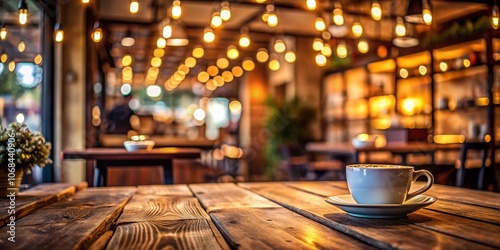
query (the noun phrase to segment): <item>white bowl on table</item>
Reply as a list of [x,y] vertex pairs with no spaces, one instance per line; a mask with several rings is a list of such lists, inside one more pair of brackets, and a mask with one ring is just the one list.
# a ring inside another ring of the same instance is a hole
[[139,150],[144,150],[151,151],[153,148],[155,144],[155,142],[151,140],[133,140],[129,141],[124,141],[124,146],[127,151],[132,152]]

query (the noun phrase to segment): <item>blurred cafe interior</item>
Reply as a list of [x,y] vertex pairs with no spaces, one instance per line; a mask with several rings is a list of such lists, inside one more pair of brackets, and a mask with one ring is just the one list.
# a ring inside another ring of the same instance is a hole
[[[43,168],[36,168],[22,181],[28,186],[44,182],[94,182],[87,172],[93,162],[85,157],[65,158],[66,151],[117,148],[123,149],[126,142],[154,141],[154,149],[169,147],[201,149],[200,157],[172,160],[172,179],[166,180],[162,166],[115,166],[106,168],[104,186],[181,183],[305,180],[345,180],[345,164],[358,162],[404,164],[430,170],[436,177],[436,183],[499,191],[500,135],[500,39],[498,2],[491,0],[464,1],[444,0],[148,0],[0,0],[0,119],[2,126],[13,122],[26,123],[30,129],[41,132],[52,145],[51,164]],[[487,145],[484,152],[467,152],[467,145],[473,142]]]

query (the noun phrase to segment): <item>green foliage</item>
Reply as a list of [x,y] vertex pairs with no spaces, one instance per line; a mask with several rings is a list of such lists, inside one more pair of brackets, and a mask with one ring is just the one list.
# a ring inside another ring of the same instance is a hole
[[311,123],[315,119],[317,112],[315,108],[303,103],[297,98],[294,99],[283,104],[278,103],[273,99],[271,98],[266,101],[269,111],[268,116],[265,122],[264,127],[269,131],[270,135],[269,141],[266,145],[265,149],[266,165],[266,176],[273,176],[277,166],[281,160],[280,153],[280,148],[284,145],[292,145],[302,147],[308,142],[313,139],[312,132],[310,128]]
[[[51,144],[45,141],[45,138],[38,132],[33,132],[29,130],[26,124],[23,124],[14,122],[5,127],[0,125],[0,165],[6,169],[10,163],[9,159],[13,158],[15,161],[15,166],[17,170],[21,170],[25,173],[29,173],[33,167],[38,166],[42,167],[52,162],[49,158],[51,148]],[[14,148],[14,155],[9,155],[9,148]]]

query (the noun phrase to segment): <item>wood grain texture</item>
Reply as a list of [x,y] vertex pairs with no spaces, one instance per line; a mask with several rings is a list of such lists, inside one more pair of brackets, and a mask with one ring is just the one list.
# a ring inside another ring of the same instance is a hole
[[[71,184],[55,183],[51,184],[47,183],[38,185],[19,194],[15,199],[15,217],[19,219],[33,212],[42,207],[70,196],[75,193],[75,186]],[[0,209],[0,227],[6,225],[10,220],[11,214],[8,213],[10,199],[1,198],[0,201],[0,207],[5,209]]]
[[438,199],[435,203],[428,207],[425,208],[431,210],[455,215],[463,217],[477,220],[498,225],[500,225],[500,210],[496,209],[467,204]]
[[117,227],[115,233],[109,243],[107,249],[113,250],[118,249],[122,250],[125,249],[223,249],[219,244],[214,236],[210,226],[206,219],[196,219],[194,220],[164,221],[142,222],[122,224]]
[[125,207],[122,214],[118,220],[118,224],[133,222],[152,221],[180,220],[193,219],[210,219],[195,197],[166,197],[151,195],[134,195],[134,196]]
[[371,249],[371,247],[348,236],[340,232],[331,229],[282,207],[276,208],[238,208],[222,209],[212,212],[210,215],[216,224],[230,242],[231,247],[239,249]]
[[114,231],[110,230],[101,235],[88,249],[89,250],[100,250],[105,249],[107,244],[113,235],[114,233]]
[[76,194],[68,199],[43,207],[30,215],[16,221],[16,243],[5,243],[8,249],[32,249],[35,245],[37,249],[86,249],[105,232],[109,229],[111,225],[117,218],[125,205],[135,191],[135,188],[89,188]]
[[[445,246],[450,249],[487,249],[491,247],[462,239],[428,229],[419,225],[415,225],[403,220],[371,219],[356,218],[349,215],[336,207],[329,204],[324,201],[324,197],[298,190],[294,188],[284,185],[280,188],[273,186],[267,187],[260,185],[253,188],[251,183],[246,183],[244,186],[265,197],[280,204],[285,207],[310,219],[347,234],[357,239],[379,248],[406,248],[427,249],[441,246]],[[417,210],[416,214],[422,213]]]
[[190,190],[187,185],[183,185],[181,184],[179,185],[150,185],[138,186],[138,188],[135,194],[148,195],[171,196],[193,196],[192,192]]
[[279,205],[264,198],[249,191],[239,187],[231,183],[222,183],[218,184],[191,184],[189,186],[195,195],[200,201],[203,206],[209,214],[212,210],[232,208],[251,207],[280,207]]

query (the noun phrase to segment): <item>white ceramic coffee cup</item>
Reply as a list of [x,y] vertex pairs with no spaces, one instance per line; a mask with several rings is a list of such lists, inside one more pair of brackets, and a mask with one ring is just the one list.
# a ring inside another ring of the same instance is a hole
[[[425,192],[432,186],[434,179],[431,173],[426,170],[421,170],[415,171],[412,166],[391,165],[377,164],[353,164],[346,167],[346,176],[349,190],[355,201],[359,204],[401,204],[405,201]],[[412,193],[409,193],[410,188],[419,176],[427,176],[427,182],[425,186]]]

